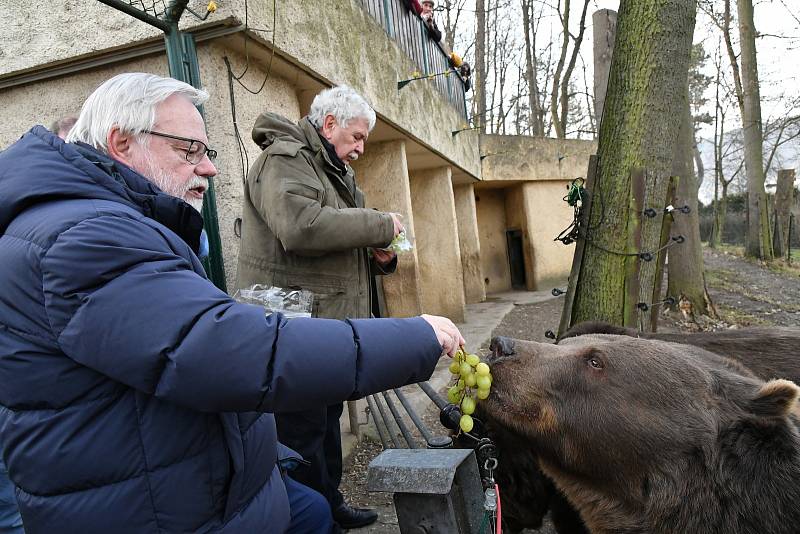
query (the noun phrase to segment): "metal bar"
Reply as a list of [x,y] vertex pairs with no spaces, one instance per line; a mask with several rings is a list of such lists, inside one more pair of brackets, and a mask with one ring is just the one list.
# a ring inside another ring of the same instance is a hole
[[358,414],[357,401],[347,401],[348,416],[350,427],[350,431],[356,438],[360,438],[360,428]]
[[384,22],[385,22],[384,26],[387,32],[390,36],[394,38],[395,36],[392,18],[390,14],[390,9],[389,4],[391,0],[383,0],[384,8]]
[[399,389],[392,389],[400,402],[425,440],[428,445],[431,445],[434,438],[424,423],[413,409],[405,396]]
[[[664,270],[667,254],[666,246],[670,239],[670,233],[672,224],[674,217],[673,213],[663,215],[661,233],[659,243],[659,251],[656,260],[657,262],[652,297],[650,302],[654,304],[662,300],[661,295],[662,284],[664,275]],[[675,196],[680,177],[676,176],[670,176],[670,180],[668,186],[664,206],[675,205]],[[651,332],[656,332],[658,324],[658,312],[655,310],[651,310],[649,327]]]
[[[219,230],[219,226],[214,179],[208,178],[208,188],[205,194],[202,212],[205,228],[209,242],[209,256],[204,259],[203,263],[211,281],[223,292],[227,292],[222,244]],[[190,84],[200,89],[201,85],[199,70],[199,65],[194,38],[191,34],[179,34],[183,53],[182,66]],[[204,112],[201,105],[198,109],[204,118]]]
[[394,405],[386,391],[382,391],[382,395],[398,426],[402,434],[410,449],[418,448],[413,437],[405,423],[402,419],[401,415]]
[[397,448],[402,448],[398,439],[389,422],[389,419],[380,402],[379,397],[372,395],[373,399],[377,407],[383,421],[388,434],[396,449]]
[[419,386],[437,406],[440,410],[445,408],[449,403],[444,399],[440,396],[436,392],[426,381],[418,383]]
[[384,433],[381,426],[378,421],[376,414],[375,404],[372,398],[374,396],[370,395],[366,397],[366,398],[370,412],[372,415],[373,421],[375,424],[381,442],[384,449],[388,449],[388,438]]
[[181,17],[184,11],[188,7],[189,0],[172,0],[165,10],[165,20],[169,23],[173,23],[177,24]]
[[97,0],[100,2],[125,13],[139,20],[155,27],[165,32],[168,31],[169,25],[168,23],[146,13],[139,9],[135,8],[129,4],[120,0]]

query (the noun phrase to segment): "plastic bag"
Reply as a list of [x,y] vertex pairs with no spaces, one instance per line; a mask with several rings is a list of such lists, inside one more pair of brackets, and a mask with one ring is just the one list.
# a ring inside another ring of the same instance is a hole
[[407,234],[405,230],[396,235],[390,244],[383,250],[391,251],[398,254],[411,251],[413,248],[413,244],[411,238]]
[[282,313],[286,318],[303,317],[311,317],[313,298],[313,292],[306,290],[289,289],[258,284],[245,288],[237,290],[232,297],[237,301],[248,304],[258,305],[264,308],[267,315],[277,312]]

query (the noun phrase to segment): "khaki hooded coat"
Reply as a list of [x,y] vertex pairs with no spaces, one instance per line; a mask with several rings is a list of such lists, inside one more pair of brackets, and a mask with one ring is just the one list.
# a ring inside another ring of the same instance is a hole
[[367,247],[386,247],[393,238],[394,228],[391,216],[387,213],[365,208],[364,196],[355,183],[353,170],[347,165],[343,168],[334,164],[314,126],[305,117],[296,124],[274,113],[264,113],[257,119],[252,134],[253,139],[263,150],[249,171],[244,186],[241,245],[238,260],[237,289],[257,284],[306,289],[314,293],[314,316],[339,319],[371,316],[371,268],[378,274],[387,274],[396,268],[396,259],[383,269],[368,258]]

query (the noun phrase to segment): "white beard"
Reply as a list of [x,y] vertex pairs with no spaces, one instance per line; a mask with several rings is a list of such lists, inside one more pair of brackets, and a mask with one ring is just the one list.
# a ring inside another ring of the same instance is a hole
[[201,186],[208,187],[207,179],[197,175],[193,175],[191,179],[181,186],[175,177],[155,164],[149,150],[143,147],[143,155],[137,163],[136,168],[141,169],[140,173],[163,192],[169,195],[183,200],[199,212],[202,213],[204,198],[197,199],[187,194],[190,189]]

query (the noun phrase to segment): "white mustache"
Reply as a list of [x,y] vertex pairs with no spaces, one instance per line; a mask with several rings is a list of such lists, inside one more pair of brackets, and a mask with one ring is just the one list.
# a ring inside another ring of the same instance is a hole
[[194,175],[191,179],[186,185],[186,192],[194,188],[203,187],[206,191],[208,188],[208,182],[206,178],[196,175]]
[[359,154],[356,152],[352,152],[348,154],[348,159],[349,157],[350,161],[354,161],[358,159],[359,158]]

